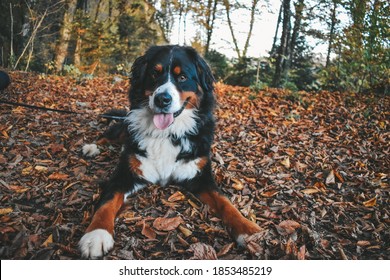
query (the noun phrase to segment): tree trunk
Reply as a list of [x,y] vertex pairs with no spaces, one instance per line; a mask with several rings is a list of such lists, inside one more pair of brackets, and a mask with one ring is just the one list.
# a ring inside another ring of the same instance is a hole
[[206,39],[205,51],[205,55],[207,55],[210,49],[211,40],[214,27],[214,24],[216,16],[216,10],[218,2],[218,0],[209,0],[208,3],[208,9],[207,24],[206,28],[207,32]]
[[284,79],[287,80],[288,76],[288,73],[291,67],[292,61],[294,57],[294,53],[295,49],[296,41],[298,37],[300,31],[304,5],[304,0],[298,0],[298,3],[295,4],[295,8],[294,25],[289,46],[288,54],[286,60],[285,66],[283,70]]
[[290,4],[291,0],[283,0],[283,27],[280,46],[279,47],[276,56],[276,64],[275,71],[272,83],[273,86],[278,88],[282,86],[282,79],[285,65],[285,61],[288,56],[289,45],[290,33]]
[[64,14],[62,25],[60,32],[60,36],[56,48],[54,62],[55,71],[59,72],[62,70],[68,51],[69,41],[71,36],[72,26],[77,4],[77,0],[67,0],[67,9]]
[[277,36],[279,32],[279,27],[282,19],[283,5],[283,1],[280,6],[279,13],[278,17],[277,24],[274,37],[272,46],[271,51],[271,56],[275,54],[276,50],[276,46]]
[[230,5],[229,0],[224,0],[223,2],[225,6],[227,19],[228,21],[228,25],[231,33],[234,46],[234,48],[237,54],[239,61],[241,58],[241,54],[240,50],[238,46],[237,40],[235,36],[234,31],[232,24],[232,22],[230,16]]
[[337,0],[332,0],[333,4],[331,18],[331,23],[329,37],[328,47],[327,52],[326,63],[326,67],[327,69],[330,65],[330,56],[332,49],[333,42],[334,40],[336,23],[337,23],[336,15],[337,5]]
[[260,0],[254,0],[252,1],[251,14],[249,30],[245,44],[242,55],[244,57],[246,57],[248,48],[249,46],[249,42],[252,35],[252,32],[255,19],[255,15],[256,7],[259,1]]

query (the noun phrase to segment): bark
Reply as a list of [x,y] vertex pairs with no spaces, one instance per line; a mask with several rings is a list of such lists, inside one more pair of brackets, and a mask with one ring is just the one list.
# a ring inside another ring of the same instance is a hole
[[330,65],[330,57],[332,49],[334,39],[335,35],[335,29],[337,21],[336,14],[337,6],[337,2],[336,0],[332,0],[333,4],[331,18],[331,23],[329,37],[328,47],[327,52],[326,63],[326,67],[327,69]]
[[67,0],[67,10],[65,11],[61,29],[60,32],[60,37],[57,43],[55,54],[54,65],[56,71],[59,72],[62,70],[68,51],[69,41],[71,37],[72,25],[76,10],[77,0]]
[[290,35],[290,4],[291,0],[283,0],[283,27],[280,46],[279,47],[276,56],[276,64],[275,71],[272,83],[273,86],[278,88],[282,86],[282,80],[285,63],[288,56],[289,45]]
[[295,49],[296,41],[298,37],[301,28],[301,24],[303,12],[304,4],[304,0],[299,0],[297,4],[295,4],[295,8],[294,25],[292,33],[290,42],[289,43],[289,49],[287,55],[285,66],[283,70],[283,76],[286,81],[287,79],[288,73],[291,67],[292,61],[294,57],[294,53]]
[[228,21],[228,25],[231,33],[234,46],[235,52],[236,52],[239,59],[241,59],[241,54],[240,50],[238,46],[237,40],[235,36],[234,31],[232,24],[232,22],[230,16],[230,5],[229,0],[224,0],[223,2],[225,6],[227,19]]
[[248,48],[249,46],[249,42],[252,35],[252,32],[255,19],[255,15],[256,7],[259,1],[258,0],[254,0],[252,1],[251,14],[249,30],[245,44],[242,55],[244,57],[246,57]]
[[205,55],[207,55],[210,49],[211,40],[214,27],[214,24],[216,16],[216,10],[218,2],[218,0],[209,0],[208,3],[208,10],[207,23],[206,30],[207,30],[205,50]]
[[278,17],[277,24],[274,37],[272,46],[271,51],[271,55],[273,55],[276,51],[276,44],[277,38],[279,31],[279,27],[282,19],[283,5],[283,1],[280,6],[279,13]]

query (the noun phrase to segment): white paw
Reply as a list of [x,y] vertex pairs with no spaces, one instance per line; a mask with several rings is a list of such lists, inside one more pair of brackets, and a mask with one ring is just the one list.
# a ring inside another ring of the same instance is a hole
[[90,157],[94,157],[100,154],[100,151],[96,144],[85,144],[82,148],[82,152],[84,156]]
[[83,258],[97,259],[101,257],[114,247],[114,240],[111,234],[107,231],[103,229],[97,229],[92,231],[85,234],[81,239],[79,243],[79,247]]
[[238,245],[238,246],[242,247],[246,247],[246,243],[245,238],[249,237],[248,236],[248,234],[241,234],[236,237],[236,241]]

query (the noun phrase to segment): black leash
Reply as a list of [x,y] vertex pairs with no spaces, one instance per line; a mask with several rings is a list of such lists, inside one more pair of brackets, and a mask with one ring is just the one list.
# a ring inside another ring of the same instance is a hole
[[[2,99],[0,99],[0,103],[6,104],[14,106],[19,106],[34,109],[38,110],[51,111],[60,113],[71,114],[85,114],[68,110],[55,109],[39,106],[31,105],[23,103],[7,101]],[[104,114],[100,114],[99,116],[103,118],[115,120],[123,120],[127,117],[121,117]]]

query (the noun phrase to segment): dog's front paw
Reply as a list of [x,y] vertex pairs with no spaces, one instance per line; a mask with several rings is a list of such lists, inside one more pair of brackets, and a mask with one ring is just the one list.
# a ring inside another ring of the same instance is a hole
[[103,229],[97,229],[92,231],[85,234],[81,239],[79,243],[79,247],[83,258],[97,259],[108,253],[108,251],[112,249],[114,245],[114,240],[111,234],[107,231]]

